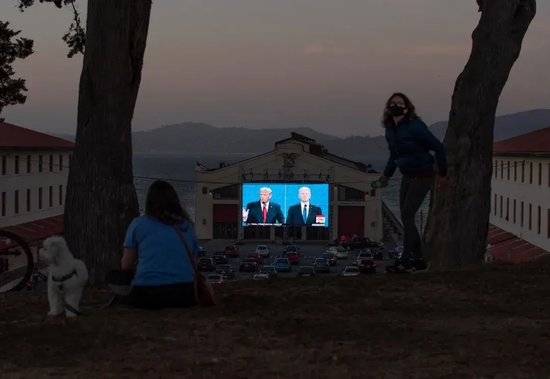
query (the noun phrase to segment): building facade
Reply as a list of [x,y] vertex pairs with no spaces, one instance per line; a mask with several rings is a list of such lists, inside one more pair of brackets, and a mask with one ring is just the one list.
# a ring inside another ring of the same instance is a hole
[[493,150],[493,168],[490,223],[499,228],[516,236],[521,239],[546,251],[550,251],[550,128],[546,128],[495,143]]
[[75,143],[8,123],[0,122],[0,227],[12,227],[50,219],[56,220],[64,213],[65,194],[71,156]]
[[[383,230],[382,221],[382,202],[376,191],[371,191],[371,182],[379,178],[379,174],[362,163],[349,160],[330,153],[314,140],[293,132],[290,138],[275,142],[274,150],[243,161],[210,170],[203,167],[198,173],[195,202],[195,224],[198,237],[202,239],[214,239],[313,240],[333,240],[343,234],[363,236],[378,240],[382,239]],[[322,211],[327,221],[327,227],[289,225],[285,223],[275,226],[258,225],[254,226],[243,223],[243,189],[247,183],[281,184],[302,185],[326,184],[328,209]]]

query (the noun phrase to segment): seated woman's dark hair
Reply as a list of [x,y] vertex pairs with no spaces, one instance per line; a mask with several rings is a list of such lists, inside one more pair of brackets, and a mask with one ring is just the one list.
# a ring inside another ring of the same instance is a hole
[[395,92],[386,101],[383,113],[382,122],[383,126],[385,127],[393,124],[393,119],[389,111],[389,104],[394,97],[401,97],[404,101],[407,111],[404,115],[404,120],[415,120],[420,118],[416,113],[415,106],[408,97],[404,94],[400,92]]
[[153,217],[163,223],[171,225],[180,223],[185,220],[191,221],[188,214],[181,205],[177,194],[174,188],[168,182],[161,180],[157,180],[151,184],[148,190],[146,199],[145,210],[146,215]]

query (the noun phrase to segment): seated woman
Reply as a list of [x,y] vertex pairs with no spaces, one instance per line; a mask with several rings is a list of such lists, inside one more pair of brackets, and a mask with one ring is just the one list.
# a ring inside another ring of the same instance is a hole
[[[129,304],[136,307],[155,309],[170,307],[184,307],[196,305],[194,286],[195,273],[192,265],[196,264],[196,257],[199,251],[199,247],[192,222],[180,203],[176,192],[170,184],[164,181],[158,180],[150,186],[146,198],[145,215],[135,218],[128,227],[124,243],[124,249],[121,261],[121,271],[111,271],[107,277],[107,282],[112,285],[131,284],[132,286],[127,298]],[[192,255],[192,261],[190,261],[188,252],[173,225],[177,225],[182,232]]]

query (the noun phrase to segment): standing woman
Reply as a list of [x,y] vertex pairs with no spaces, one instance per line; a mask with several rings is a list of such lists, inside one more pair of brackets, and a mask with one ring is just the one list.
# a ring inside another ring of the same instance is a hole
[[[135,272],[131,283],[132,288],[128,296],[129,304],[138,307],[155,309],[169,307],[184,307],[196,305],[194,289],[194,272],[195,258],[198,254],[199,247],[195,233],[194,226],[187,213],[182,207],[176,192],[168,182],[157,180],[149,188],[146,199],[145,215],[135,218],[128,227],[124,243],[124,248],[121,267],[124,272]],[[182,232],[193,257],[191,262],[185,247],[174,226],[178,227]]]
[[[413,268],[420,269],[426,269],[426,264],[423,258],[421,237],[415,223],[415,216],[436,179],[438,188],[446,186],[447,163],[445,151],[442,144],[428,129],[426,125],[415,112],[415,107],[407,96],[402,93],[395,93],[390,96],[385,105],[382,122],[385,129],[385,137],[389,146],[390,155],[382,177],[378,180],[383,186],[387,185],[389,179],[398,167],[402,175],[400,190],[400,206],[401,218],[404,229],[404,247],[402,257],[390,271],[406,271]],[[437,164],[437,171],[434,167],[434,157],[430,152],[435,152],[435,160]]]

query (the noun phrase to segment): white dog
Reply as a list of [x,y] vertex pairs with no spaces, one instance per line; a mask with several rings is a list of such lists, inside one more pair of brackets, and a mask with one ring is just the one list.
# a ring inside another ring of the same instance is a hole
[[48,286],[48,298],[50,309],[48,315],[53,316],[61,314],[65,310],[66,317],[73,317],[77,315],[75,311],[79,312],[79,305],[83,290],[88,278],[88,271],[83,261],[74,258],[67,246],[65,239],[59,236],[52,236],[43,241],[43,247],[40,251],[40,256],[45,258],[49,263]]

